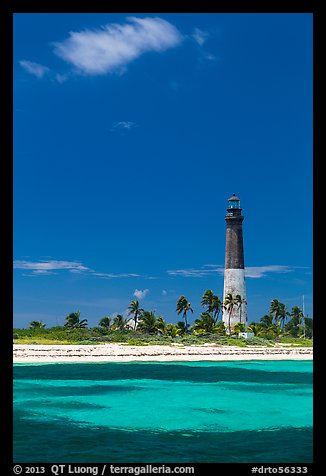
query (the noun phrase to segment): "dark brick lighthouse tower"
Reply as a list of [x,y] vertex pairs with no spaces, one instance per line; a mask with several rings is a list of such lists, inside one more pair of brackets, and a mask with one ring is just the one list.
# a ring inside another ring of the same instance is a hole
[[[231,308],[223,310],[223,321],[227,328],[232,327],[239,322],[246,324],[247,320],[246,288],[245,281],[244,253],[243,250],[243,238],[242,223],[244,219],[240,205],[240,199],[234,194],[228,201],[228,206],[225,218],[226,222],[226,247],[225,260],[224,283],[223,302],[227,294],[231,293],[234,298],[238,297],[238,304],[234,305],[232,311]],[[241,297],[241,302],[239,297]]]

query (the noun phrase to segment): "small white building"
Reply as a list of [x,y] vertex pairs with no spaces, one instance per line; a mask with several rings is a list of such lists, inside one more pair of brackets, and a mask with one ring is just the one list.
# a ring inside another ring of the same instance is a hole
[[239,332],[238,337],[242,337],[246,339],[252,337],[254,337],[254,333],[246,332]]
[[136,326],[135,327],[135,322],[133,318],[129,318],[131,319],[128,319],[126,323],[126,327],[132,330],[136,330],[136,329],[138,326],[138,321]]

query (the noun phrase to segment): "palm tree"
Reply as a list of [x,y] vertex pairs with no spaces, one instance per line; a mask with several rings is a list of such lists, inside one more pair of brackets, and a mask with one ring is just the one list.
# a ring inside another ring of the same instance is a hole
[[286,309],[286,306],[282,303],[281,302],[281,307],[280,311],[281,311],[280,315],[280,319],[282,323],[282,330],[284,326],[286,320],[290,314]]
[[219,315],[221,312],[223,308],[223,304],[219,297],[218,296],[214,296],[213,309],[213,313],[215,321],[216,322],[218,321]]
[[286,309],[285,305],[276,299],[271,300],[270,309],[270,314],[273,316],[276,323],[279,321],[280,325],[282,320],[283,325],[288,315],[289,315]]
[[260,319],[260,323],[258,323],[259,327],[257,332],[255,335],[259,336],[263,336],[268,334],[277,337],[280,333],[281,331],[280,326],[280,322],[278,319],[275,324],[274,322],[273,324],[273,315],[271,314],[266,314]]
[[138,328],[139,330],[149,334],[153,334],[157,333],[158,329],[158,324],[155,315],[156,314],[152,311],[144,311],[141,315],[140,322],[139,320]]
[[235,296],[235,298],[237,302],[238,307],[240,311],[240,323],[242,323],[242,319],[241,321],[242,315],[242,306],[243,304],[247,304],[246,300],[239,294]]
[[222,308],[222,303],[219,298],[218,296],[214,295],[213,291],[211,290],[206,290],[202,297],[201,305],[204,307],[207,307],[207,312],[209,313],[213,313],[214,318],[215,322],[218,320],[218,316]]
[[215,332],[216,334],[221,336],[225,336],[226,335],[226,331],[225,324],[223,321],[219,321],[216,323]]
[[308,338],[312,339],[313,337],[313,318],[308,317],[304,317],[304,325],[305,337]]
[[[180,328],[175,324],[169,323],[166,327],[166,335],[167,335],[173,338],[176,337],[178,337],[180,332]],[[182,324],[184,325],[183,321]]]
[[187,333],[189,325],[187,319],[187,313],[189,310],[192,314],[193,313],[193,309],[192,309],[191,305],[187,299],[182,295],[177,302],[177,306],[176,309],[178,315],[182,313],[183,313],[183,317],[185,321],[186,331]]
[[186,325],[184,321],[178,321],[176,325],[178,330],[178,334],[181,335],[183,335],[189,332],[188,327],[189,329],[189,324]]
[[114,317],[113,321],[113,325],[115,329],[121,331],[125,329],[126,328],[127,320],[127,319],[122,316],[124,315],[118,314]]
[[292,336],[293,337],[298,337],[302,335],[303,337],[304,333],[304,326],[301,325],[303,314],[302,310],[297,306],[293,306],[290,314],[291,318],[289,322],[284,326],[283,331],[287,334]]
[[279,318],[281,323],[281,327],[283,328],[286,320],[289,315],[290,315],[288,311],[287,313],[286,306],[282,303],[280,303],[279,312]]
[[256,337],[261,327],[261,324],[257,322],[253,322],[247,327],[247,331],[250,332],[252,332]]
[[300,307],[296,306],[293,306],[291,310],[291,311],[290,315],[292,319],[296,319],[300,324],[302,321],[303,316],[303,312]]
[[213,311],[214,303],[214,299],[215,297],[212,290],[206,290],[202,297],[201,305],[204,307],[207,307],[208,314],[209,313]]
[[128,307],[129,311],[128,316],[133,315],[134,323],[134,328],[135,330],[137,326],[137,322],[139,317],[144,310],[143,309],[139,307],[139,301],[137,300],[133,300]]
[[228,293],[225,297],[224,302],[224,306],[223,304],[224,309],[226,309],[228,313],[228,333],[230,336],[231,332],[231,318],[233,314],[235,306],[237,306],[238,302],[236,298],[231,294],[233,293]]
[[260,336],[273,335],[271,336],[278,337],[281,333],[282,331],[278,322],[278,324],[273,323],[271,326],[267,327],[262,326],[257,335]]
[[87,326],[87,319],[84,319],[80,320],[80,311],[78,311],[70,314],[66,317],[66,321],[65,326],[71,328],[86,328]]
[[214,333],[216,330],[216,323],[214,318],[212,312],[203,312],[205,313],[201,313],[201,319],[196,319],[193,328],[196,331],[202,333]]
[[270,313],[269,315],[265,314],[260,320],[262,326],[266,327],[270,327],[273,323],[273,317]]
[[156,327],[159,332],[163,335],[167,334],[166,333],[166,329],[167,327],[165,319],[161,316],[158,316],[156,320]]
[[109,331],[111,324],[112,318],[110,317],[103,317],[99,322],[99,326],[104,328],[108,331]]
[[46,325],[42,320],[38,321],[34,321],[30,322],[29,327],[29,329],[36,329],[34,330],[44,329]]
[[245,323],[244,323],[239,322],[234,325],[233,329],[236,334],[240,334],[238,333],[243,332],[245,331]]

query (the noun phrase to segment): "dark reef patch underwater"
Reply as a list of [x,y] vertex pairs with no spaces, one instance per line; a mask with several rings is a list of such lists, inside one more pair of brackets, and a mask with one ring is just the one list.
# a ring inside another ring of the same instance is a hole
[[151,462],[155,463],[216,462],[281,462],[298,462],[307,463],[312,461],[312,361],[259,361],[211,362],[160,363],[141,362],[133,363],[15,364],[14,370],[14,462],[59,462],[63,463],[102,462]]

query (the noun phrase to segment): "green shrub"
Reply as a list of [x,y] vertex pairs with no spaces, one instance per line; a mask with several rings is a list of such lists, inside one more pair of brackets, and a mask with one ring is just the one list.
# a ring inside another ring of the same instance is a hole
[[270,341],[274,341],[274,342],[279,338],[274,335],[275,334],[261,333],[259,337],[265,339],[269,340]]
[[107,336],[110,331],[102,327],[97,326],[99,327],[94,327],[90,329],[92,335],[95,336]]
[[127,341],[128,346],[129,345],[138,346],[145,346],[150,345],[147,342],[136,339],[132,339],[132,338]]
[[96,337],[91,337],[91,339],[95,340],[97,342],[102,343],[106,343],[104,342],[110,343],[112,342],[112,338],[109,336],[100,336]]
[[268,339],[260,337],[250,337],[246,339],[245,340],[246,344],[251,346],[265,346],[269,347],[273,345],[270,339]]
[[280,335],[279,342],[284,343],[300,343],[301,339],[299,338],[294,337],[290,336],[281,336]]
[[204,343],[205,341],[206,340],[201,337],[203,336],[195,335],[197,336],[191,335],[185,335],[180,338],[176,340],[176,342],[188,345],[200,345]]
[[241,339],[229,337],[225,337],[218,340],[219,344],[233,346],[245,347],[247,346],[246,341],[245,341]]
[[279,339],[279,343],[289,344],[293,344],[302,347],[312,347],[313,345],[313,340],[311,339],[306,339],[293,337],[287,336],[283,336]]
[[41,339],[41,340],[54,341],[68,341],[72,343],[81,341],[86,339],[90,335],[88,329],[68,329],[64,327],[56,326],[58,327],[46,329],[14,329],[15,339],[32,339],[31,343]]

